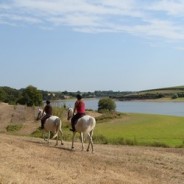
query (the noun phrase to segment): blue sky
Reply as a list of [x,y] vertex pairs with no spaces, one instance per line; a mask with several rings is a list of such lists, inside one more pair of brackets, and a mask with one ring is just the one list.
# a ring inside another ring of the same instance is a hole
[[144,0],[39,0],[0,0],[0,86],[8,86],[18,89],[33,85],[39,89],[51,91],[78,91],[85,92],[99,90],[128,91],[135,91],[158,88],[184,85],[184,0],[154,0],[150,1]]

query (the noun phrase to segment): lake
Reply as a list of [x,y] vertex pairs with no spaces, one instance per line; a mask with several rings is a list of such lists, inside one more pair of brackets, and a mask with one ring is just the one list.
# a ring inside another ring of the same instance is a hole
[[[139,113],[156,114],[169,115],[180,116],[184,116],[184,102],[156,102],[138,101],[115,101],[116,103],[116,111],[120,112],[133,113]],[[95,98],[96,99],[84,99],[86,104],[86,109],[98,110],[98,103],[99,99]],[[53,101],[52,104],[54,106],[61,107],[65,104],[68,107],[73,107],[74,105],[75,99],[71,100],[63,100]]]

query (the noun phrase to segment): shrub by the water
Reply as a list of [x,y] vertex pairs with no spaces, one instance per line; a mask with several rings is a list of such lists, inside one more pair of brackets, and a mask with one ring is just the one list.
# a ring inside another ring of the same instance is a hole
[[98,105],[98,110],[99,112],[106,111],[115,111],[116,107],[116,105],[114,101],[115,100],[113,100],[110,98],[103,98],[99,100]]

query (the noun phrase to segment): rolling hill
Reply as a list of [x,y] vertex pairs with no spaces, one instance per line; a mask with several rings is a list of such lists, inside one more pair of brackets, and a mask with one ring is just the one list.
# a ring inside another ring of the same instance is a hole
[[136,100],[153,99],[164,99],[162,98],[172,99],[183,98],[184,96],[184,86],[177,86],[175,87],[161,88],[145,90],[136,92],[132,92],[128,94],[121,96],[118,97],[119,100]]

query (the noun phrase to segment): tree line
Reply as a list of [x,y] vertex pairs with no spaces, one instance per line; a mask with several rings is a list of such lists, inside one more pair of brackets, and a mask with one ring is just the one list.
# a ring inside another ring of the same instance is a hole
[[66,91],[60,92],[56,92],[40,90],[35,87],[35,86],[30,85],[25,88],[17,89],[16,89],[9,87],[0,87],[0,102],[3,102],[11,104],[20,104],[30,106],[37,106],[42,105],[42,102],[46,100],[56,100],[70,98],[75,98],[77,94],[82,94],[83,98],[111,97],[111,98],[116,97],[130,93],[131,92],[115,92],[110,90],[108,91],[104,91],[84,92],[79,92],[81,91],[71,92]]
[[85,98],[101,98],[108,97],[112,99],[123,100],[133,100],[152,99],[156,99],[160,98],[169,97],[173,99],[178,98],[184,98],[184,88],[183,86],[174,88],[167,88],[151,90],[141,91],[137,92],[125,91],[111,91],[113,90],[104,91],[84,92],[79,91],[73,92],[69,92],[67,91],[57,92],[40,90],[35,87],[31,85],[30,85],[25,88],[17,89],[5,86],[4,87],[0,87],[0,102],[3,102],[11,104],[20,104],[30,106],[37,106],[41,105],[43,101],[48,100],[58,100],[62,99],[75,98],[77,94],[81,94]]
[[29,106],[33,106],[33,105],[37,106],[41,105],[43,100],[43,96],[40,90],[39,90],[35,87],[30,85],[29,87],[23,88],[19,90],[9,87],[0,87],[0,102],[3,102],[11,104],[20,104]]

